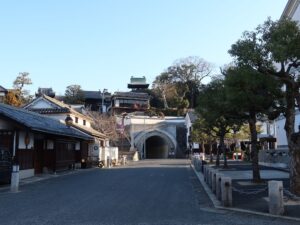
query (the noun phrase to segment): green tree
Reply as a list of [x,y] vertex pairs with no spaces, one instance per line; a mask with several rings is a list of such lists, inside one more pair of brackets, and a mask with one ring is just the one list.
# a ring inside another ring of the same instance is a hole
[[217,139],[217,137],[212,127],[202,118],[198,118],[194,123],[193,125],[192,134],[192,138],[193,142],[197,142],[201,144],[201,147],[204,153],[205,153],[205,144],[209,144],[210,162],[211,164],[213,161],[213,151],[212,153],[213,144],[216,143]]
[[251,137],[252,166],[253,178],[255,182],[260,182],[260,174],[258,160],[257,125],[257,118],[264,115],[268,114],[270,108],[275,106],[278,102],[277,99],[280,99],[281,95],[281,84],[271,76],[264,76],[259,72],[248,66],[242,66],[240,67],[232,67],[226,70],[225,88],[227,99],[232,109],[240,112],[236,115],[239,116],[241,121],[247,121],[249,125]]
[[300,94],[299,90],[300,84],[300,75],[299,71],[300,63],[300,30],[297,22],[295,22],[285,19],[273,22],[269,19],[263,24],[258,26],[257,29],[251,32],[245,32],[242,38],[233,44],[229,52],[235,59],[237,65],[244,65],[249,66],[267,76],[272,75],[282,83],[284,88],[284,98],[283,113],[286,117],[285,128],[291,158],[290,167],[290,183],[291,191],[297,194],[300,194],[300,147],[293,138],[295,131],[295,109],[300,107]]
[[202,59],[198,57],[188,57],[182,59],[176,60],[172,66],[168,67],[168,69],[155,78],[155,80],[153,83],[153,89],[155,89],[161,94],[164,104],[164,108],[173,107],[189,107],[194,108],[196,105],[196,99],[199,94],[200,89],[203,79],[211,75],[211,73],[213,66],[209,63]]
[[233,111],[229,104],[227,100],[226,95],[224,84],[224,80],[220,79],[215,79],[210,83],[206,86],[203,89],[200,93],[198,102],[199,106],[195,109],[201,116],[209,125],[213,131],[219,139],[219,147],[217,153],[216,166],[220,166],[219,157],[220,149],[223,153],[224,157],[224,167],[227,167],[226,153],[225,140],[225,136],[235,127],[240,127],[241,121],[235,118],[236,112]]
[[68,85],[65,92],[65,96],[64,101],[69,104],[82,104],[84,101],[84,95],[80,85]]

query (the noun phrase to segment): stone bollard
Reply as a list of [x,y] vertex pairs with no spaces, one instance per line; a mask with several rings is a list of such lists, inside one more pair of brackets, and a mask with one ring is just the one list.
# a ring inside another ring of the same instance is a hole
[[208,183],[210,188],[212,188],[212,174],[214,169],[212,168],[210,168],[209,171],[208,175],[209,177],[209,182]]
[[19,186],[19,165],[13,165],[13,168],[11,178],[11,189],[10,187],[11,192],[18,192]]
[[206,182],[207,176],[206,178],[206,173],[207,165],[204,165],[203,170],[204,181]]
[[210,176],[211,168],[209,167],[207,171],[207,183],[210,188],[211,181]]
[[284,211],[283,196],[283,185],[282,181],[269,181],[268,184],[269,205],[269,212],[270,214],[279,215],[283,215]]
[[107,158],[107,168],[111,168],[111,160],[109,156]]
[[216,196],[218,200],[221,200],[221,186],[222,174],[218,173],[216,173]]
[[223,206],[227,207],[231,207],[232,205],[232,182],[230,177],[222,177],[221,184],[221,201]]
[[212,192],[215,193],[216,193],[216,178],[217,170],[214,169],[212,172],[212,183],[211,188],[212,186]]
[[209,176],[211,168],[208,166],[206,171],[207,181],[208,186],[210,183],[210,176]]

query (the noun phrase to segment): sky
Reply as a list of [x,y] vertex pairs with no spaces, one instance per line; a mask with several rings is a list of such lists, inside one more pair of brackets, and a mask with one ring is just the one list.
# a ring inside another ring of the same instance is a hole
[[131,76],[139,77],[145,76],[149,85],[161,73],[178,59],[190,56],[197,56],[213,64],[215,68],[215,73],[218,73],[218,68],[233,61],[228,53],[229,47],[237,41],[245,30],[253,30],[258,25],[262,23],[269,17],[275,20],[279,19],[288,0],[42,0],[0,0],[0,85],[6,88],[12,88],[12,83],[20,72],[29,72],[33,84],[27,87],[33,95],[39,87],[52,87],[56,94],[63,95],[68,85],[78,84],[85,90],[96,91],[106,89],[110,92],[121,91],[128,91],[127,86]]

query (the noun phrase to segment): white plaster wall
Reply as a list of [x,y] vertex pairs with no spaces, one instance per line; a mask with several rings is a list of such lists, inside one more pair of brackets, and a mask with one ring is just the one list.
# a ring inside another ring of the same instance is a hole
[[292,20],[299,21],[300,23],[300,5],[298,5],[298,6],[293,16],[292,15]]
[[35,176],[34,175],[34,169],[27,169],[25,170],[20,170],[19,175],[20,179],[24,179],[27,178]]
[[[277,145],[282,146],[286,146],[288,145],[286,135],[286,131],[285,133],[284,127],[286,119],[284,118],[283,118],[275,121],[276,136],[277,140]],[[298,126],[300,125],[300,115],[298,112],[295,117],[295,132],[299,132]]]

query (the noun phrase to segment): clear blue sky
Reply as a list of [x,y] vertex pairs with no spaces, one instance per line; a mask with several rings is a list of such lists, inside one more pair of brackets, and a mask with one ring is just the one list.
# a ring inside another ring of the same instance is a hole
[[84,90],[97,90],[106,88],[111,92],[118,91],[127,91],[127,84],[132,76],[146,76],[148,83],[152,83],[153,79],[162,72],[177,59],[190,56],[199,56],[219,67],[230,62],[231,59],[227,52],[230,47],[241,35],[244,30],[252,30],[259,24],[266,20],[268,16],[275,20],[279,19],[287,0],[84,0],[0,0],[0,77],[0,85],[10,89],[19,72],[29,72],[33,83],[30,88],[32,94],[40,87],[51,87],[59,94],[63,94],[67,85],[80,84]]

